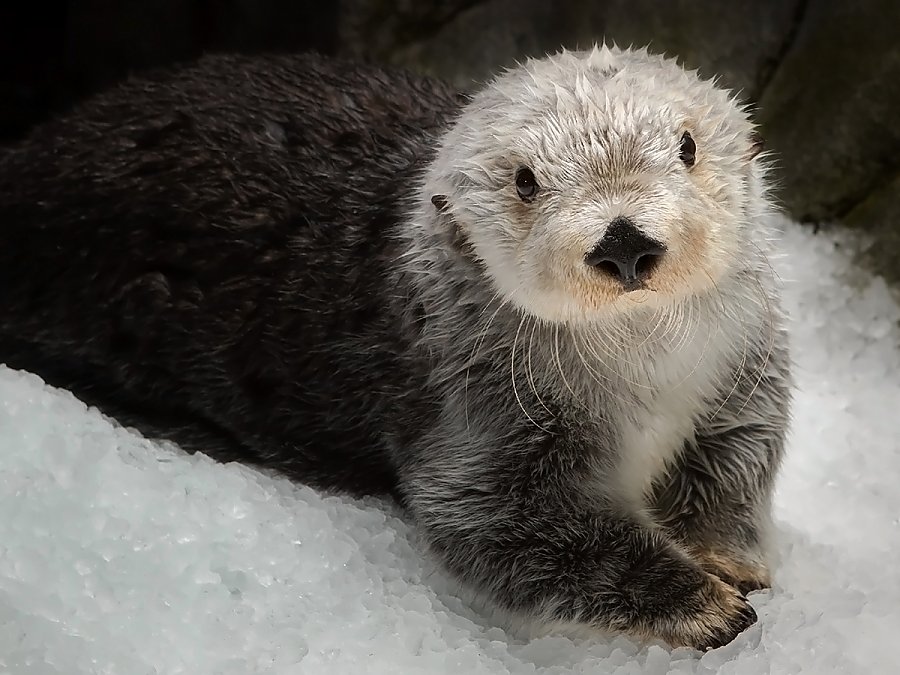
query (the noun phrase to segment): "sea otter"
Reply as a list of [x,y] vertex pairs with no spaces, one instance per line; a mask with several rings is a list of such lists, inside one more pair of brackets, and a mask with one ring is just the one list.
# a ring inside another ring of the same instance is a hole
[[509,612],[550,627],[624,632],[703,649],[725,644],[756,619],[744,593],[770,584],[767,554],[771,494],[788,426],[791,385],[787,340],[768,251],[766,166],[751,120],[732,95],[660,55],[605,46],[525,61],[470,95],[413,74],[316,56],[206,56],[197,62],[135,77],[39,127],[0,157],[0,362],[39,374],[150,437],[173,440],[186,450],[273,467],[315,487],[361,493],[390,493],[406,508],[444,568]]

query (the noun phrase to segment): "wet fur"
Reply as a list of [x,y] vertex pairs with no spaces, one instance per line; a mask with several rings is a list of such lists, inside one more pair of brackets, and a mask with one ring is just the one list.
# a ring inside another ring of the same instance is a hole
[[[549,142],[549,132],[511,123],[545,141],[542,154],[513,159],[493,105],[517,106],[512,91],[548,94],[547,76],[562,84],[556,106],[564,132],[578,130],[576,107],[600,124],[614,113],[594,110],[591,77],[657,67],[689,88],[701,81],[655,56],[607,49],[534,62],[501,78],[470,102],[436,81],[315,57],[206,57],[197,65],[128,82],[40,129],[0,158],[0,361],[36,372],[144,432],[220,458],[265,464],[315,486],[361,493],[389,492],[406,506],[443,566],[508,610],[551,627],[619,630],[701,648],[723,645],[755,619],[739,588],[747,569],[765,584],[770,493],[783,449],[791,383],[774,277],[766,261],[764,168],[752,156],[751,126],[733,103],[711,86],[697,153],[708,152],[692,177],[671,179],[684,188],[666,212],[652,210],[663,201],[637,199],[634,216],[675,250],[654,291],[623,296],[612,284],[565,265],[599,237],[613,207],[584,194],[569,201],[557,174],[558,200],[538,203],[543,223],[559,230],[515,272],[502,239],[525,241],[536,212],[515,201],[509,177],[517,162],[531,162],[544,183],[570,150],[576,175],[584,147]],[[678,127],[656,145],[659,163],[677,146]],[[534,272],[549,260],[555,271]]]

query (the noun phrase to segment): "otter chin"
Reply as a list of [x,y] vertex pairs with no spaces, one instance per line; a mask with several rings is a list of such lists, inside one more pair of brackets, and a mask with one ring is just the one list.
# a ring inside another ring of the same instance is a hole
[[262,465],[325,491],[391,495],[408,511],[433,557],[458,581],[537,630],[597,634],[620,633],[703,649],[724,645],[757,620],[746,593],[770,585],[771,500],[789,422],[792,380],[778,285],[768,262],[772,239],[765,155],[748,113],[730,93],[666,58],[641,50],[600,47],[527,60],[465,97],[440,81],[401,71],[310,55],[206,56],[195,63],[144,73],[80,103],[0,155],[0,362],[38,374],[142,433],[218,459]]

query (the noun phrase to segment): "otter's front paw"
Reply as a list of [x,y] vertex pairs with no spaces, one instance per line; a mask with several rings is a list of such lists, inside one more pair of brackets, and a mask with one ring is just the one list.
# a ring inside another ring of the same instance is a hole
[[768,568],[762,563],[749,560],[737,555],[710,549],[702,549],[694,552],[694,557],[704,570],[716,576],[728,584],[736,588],[740,593],[745,595],[753,591],[771,588],[771,578]]
[[704,582],[694,595],[686,600],[683,605],[673,609],[667,617],[659,619],[656,627],[659,636],[674,647],[687,646],[703,651],[723,646],[733,640],[739,634],[756,622],[757,616],[754,610],[745,597],[734,587],[712,575],[704,574]]

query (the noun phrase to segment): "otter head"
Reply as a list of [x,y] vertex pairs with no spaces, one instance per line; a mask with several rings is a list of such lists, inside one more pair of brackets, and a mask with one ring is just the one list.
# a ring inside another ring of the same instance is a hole
[[675,304],[687,296],[712,291],[722,279],[746,264],[746,250],[753,245],[751,228],[764,201],[763,168],[756,158],[761,147],[746,113],[728,93],[664,57],[603,46],[588,52],[566,52],[527,63],[503,74],[474,96],[444,139],[427,178],[425,196],[461,236],[500,294],[528,313],[551,322],[587,322],[601,313]]

